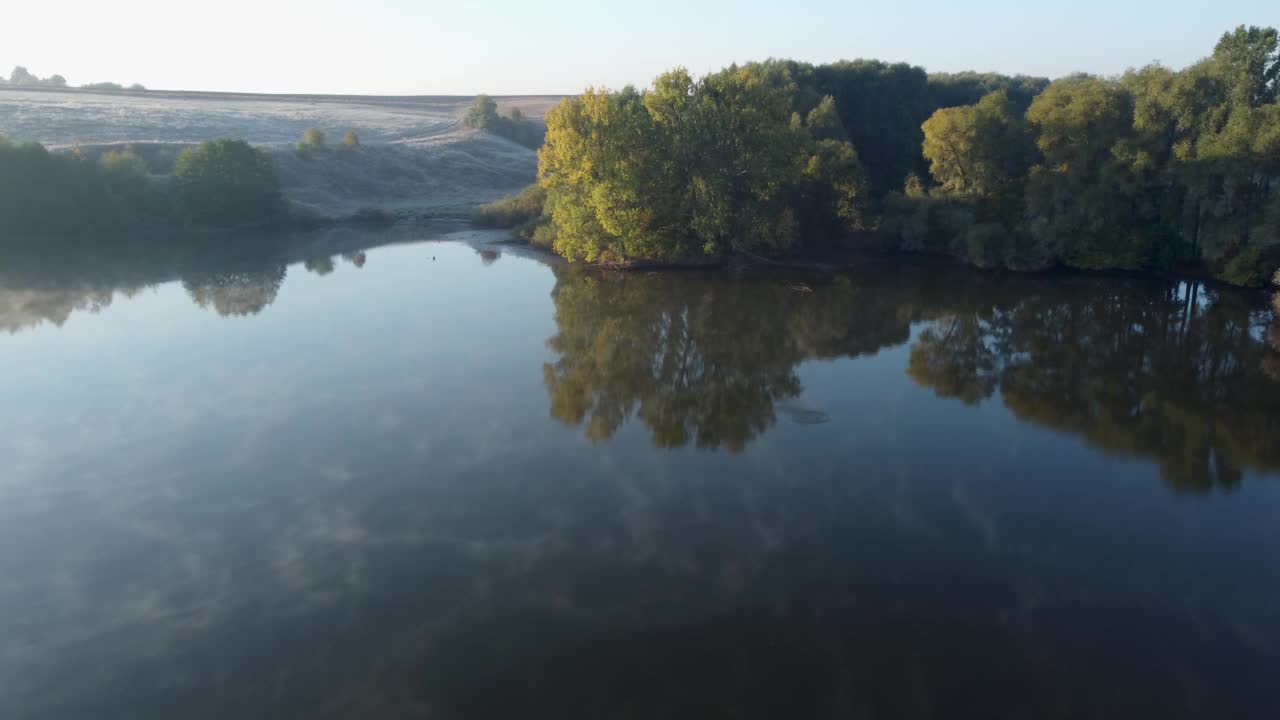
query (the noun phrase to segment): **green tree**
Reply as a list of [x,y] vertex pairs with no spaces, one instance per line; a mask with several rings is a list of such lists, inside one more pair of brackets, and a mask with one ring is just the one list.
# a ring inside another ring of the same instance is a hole
[[1232,96],[1236,103],[1255,107],[1276,101],[1280,86],[1280,36],[1275,28],[1246,27],[1242,25],[1232,31],[1224,34],[1215,48],[1213,57],[1222,67],[1233,89]]
[[1155,250],[1149,226],[1135,219],[1129,164],[1117,158],[1117,148],[1131,139],[1133,128],[1133,98],[1119,82],[1088,76],[1076,76],[1054,82],[1033,101],[1025,116],[1041,156],[1041,162],[1032,169],[1028,189],[1028,208],[1030,231],[1038,241],[1071,265],[1088,268],[1138,268],[1148,264]]
[[30,86],[39,84],[39,78],[33,74],[24,66],[16,66],[11,72],[9,80],[9,84],[17,86]]
[[930,164],[930,173],[943,190],[961,197],[988,200],[1021,195],[1021,187],[1032,158],[1033,149],[1028,135],[1012,104],[1002,91],[984,96],[977,105],[937,110],[922,126],[924,135],[923,154]]
[[866,177],[851,145],[830,137],[840,133],[830,102],[814,101],[810,127],[802,120],[799,89],[785,63],[763,63],[732,67],[696,81],[682,68],[658,77],[650,90],[610,92],[592,89],[547,114],[547,141],[540,153],[540,182],[545,189],[558,252],[574,259],[686,259],[723,256],[734,252],[779,253],[798,246],[803,222],[827,230],[861,227]]
[[308,155],[327,151],[327,137],[323,130],[313,127],[305,130],[301,139],[296,145],[296,150],[301,154]]
[[240,140],[218,140],[204,143],[198,147],[184,151],[176,162],[173,176],[174,188],[185,211],[195,221],[223,225],[261,222],[276,217],[281,209],[281,187],[276,169],[265,153]]
[[497,102],[487,95],[481,94],[476,97],[473,105],[465,115],[463,121],[465,125],[472,128],[483,129],[489,127],[499,116],[497,110]]

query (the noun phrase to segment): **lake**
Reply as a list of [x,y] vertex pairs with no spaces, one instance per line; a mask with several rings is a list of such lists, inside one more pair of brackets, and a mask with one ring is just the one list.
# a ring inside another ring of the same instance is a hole
[[260,252],[211,249],[180,259],[9,263],[0,273],[0,718],[884,718],[1280,718],[1280,348],[1266,296],[1164,280],[1116,276],[988,274],[933,264],[864,260],[841,274],[691,272],[613,274],[573,269],[471,232],[402,231],[392,239],[376,234],[289,241]]

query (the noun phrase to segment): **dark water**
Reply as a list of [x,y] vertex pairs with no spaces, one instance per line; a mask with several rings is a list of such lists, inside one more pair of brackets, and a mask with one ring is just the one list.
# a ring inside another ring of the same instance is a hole
[[1280,378],[1280,349],[1270,346],[1272,315],[1263,297],[1169,282],[1109,277],[1015,277],[871,262],[838,276],[583,273],[460,241],[327,251],[161,261],[7,265],[0,275],[0,718],[1276,718],[1280,709]]

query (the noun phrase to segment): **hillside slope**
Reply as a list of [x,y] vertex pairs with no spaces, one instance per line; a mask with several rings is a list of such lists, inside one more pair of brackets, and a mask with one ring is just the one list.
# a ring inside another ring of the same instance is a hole
[[[458,210],[502,196],[531,182],[537,169],[535,153],[510,141],[463,127],[460,119],[474,99],[470,97],[397,97],[287,96],[162,92],[115,92],[0,90],[0,133],[15,141],[38,141],[56,150],[78,146],[82,152],[93,153],[130,144],[160,173],[167,172],[177,154],[185,147],[214,138],[240,138],[267,149],[280,169],[288,198],[323,214],[344,214],[363,207],[441,211]],[[308,127],[321,127],[335,144],[347,131],[357,132],[362,150],[353,157],[299,157],[292,147]],[[502,109],[518,107],[531,118],[539,118],[559,100],[551,97],[499,97]]]

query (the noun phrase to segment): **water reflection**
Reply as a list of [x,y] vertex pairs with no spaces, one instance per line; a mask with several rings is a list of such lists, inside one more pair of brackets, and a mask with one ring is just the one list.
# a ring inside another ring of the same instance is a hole
[[[203,308],[210,308],[223,317],[255,315],[275,301],[286,274],[286,267],[282,265],[266,265],[239,270],[224,269],[192,274],[183,278],[182,283],[194,303]],[[312,269],[310,260],[306,268]],[[330,262],[329,273],[333,269]]]
[[333,272],[335,268],[335,264],[332,257],[328,256],[321,256],[323,257],[309,258],[303,262],[305,269],[318,275],[322,276],[327,275]]
[[60,249],[48,255],[10,250],[0,254],[0,329],[12,334],[48,322],[59,328],[76,312],[96,313],[110,306],[117,294],[127,298],[167,282],[179,280],[195,304],[226,317],[245,317],[260,313],[274,302],[282,286],[287,266],[298,262],[304,270],[323,277],[335,271],[338,256],[357,269],[365,267],[368,248],[412,238],[421,239],[448,229],[425,226],[376,231],[339,228],[326,231],[288,234],[205,234],[194,238],[148,237],[119,239],[70,250]]
[[[657,448],[693,447],[739,452],[783,417],[804,425],[830,420],[824,409],[796,403],[803,389],[796,368],[806,361],[857,357],[908,344],[907,376],[942,397],[973,406],[996,398],[1019,419],[1076,435],[1105,451],[1154,459],[1168,485],[1189,490],[1236,487],[1245,470],[1280,472],[1280,330],[1280,317],[1251,294],[1168,281],[1107,277],[996,276],[938,267],[867,265],[836,276],[726,275],[715,273],[610,274],[557,265],[553,296],[558,332],[546,342],[557,357],[541,369],[553,417],[598,441],[608,440],[629,420],[641,422]],[[81,266],[9,265],[0,270],[0,328],[11,334],[48,322],[60,327],[76,312],[94,313],[176,276],[195,304],[228,318],[260,314],[278,298],[290,261],[321,277],[334,273],[338,255],[358,270],[367,262],[363,248],[316,254],[314,236],[306,243],[236,243],[150,258],[107,256]],[[485,266],[497,262],[498,251],[475,249]]]
[[[308,274],[307,259],[341,257],[360,268],[363,251],[310,242],[269,253],[225,253],[152,265],[119,263],[72,274],[1,267],[0,303],[10,330],[95,309],[157,283],[180,280],[211,322],[132,327],[124,307],[58,332],[10,341],[29,370],[7,384],[0,502],[0,717],[273,717],[577,718],[582,717],[1276,717],[1280,578],[1275,561],[1280,483],[1257,482],[1189,503],[1158,485],[1153,466],[1181,488],[1231,484],[1226,468],[1273,471],[1275,388],[1261,370],[1280,350],[1269,342],[1271,312],[1254,296],[1111,278],[1023,278],[918,267],[868,266],[840,276],[607,275],[560,268],[549,270],[517,255],[487,269],[465,245],[382,249],[361,273]],[[852,422],[906,393],[919,402],[881,420],[884,434]],[[1021,456],[983,445],[927,449],[953,435],[1030,447]],[[1071,438],[1140,459],[1115,463]],[[713,452],[654,452],[653,446],[717,449]],[[586,444],[563,421],[601,440]]]
[[558,267],[554,297],[558,333],[547,341],[558,358],[542,368],[554,418],[581,427],[592,440],[609,440],[629,418],[644,424],[655,446],[741,449],[771,427],[802,390],[795,368],[807,360],[853,357],[909,342],[908,376],[937,395],[973,405],[998,397],[1019,419],[1078,435],[1097,448],[1156,460],[1167,483],[1176,488],[1197,490],[1238,485],[1244,469],[1280,472],[1280,385],[1267,373],[1276,366],[1278,327],[1267,333],[1272,315],[1249,294],[1162,281],[1077,276],[1021,278],[913,266],[894,268],[872,265],[833,278],[806,278],[804,285],[776,275],[731,278],[716,274],[610,274]]

